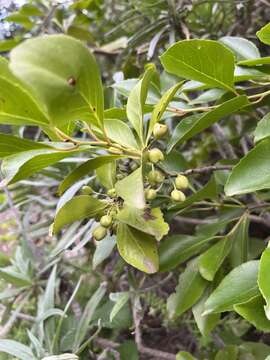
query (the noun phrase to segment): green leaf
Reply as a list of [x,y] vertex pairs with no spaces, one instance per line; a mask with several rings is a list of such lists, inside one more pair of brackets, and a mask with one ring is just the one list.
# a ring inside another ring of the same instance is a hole
[[96,171],[97,178],[101,185],[108,189],[113,189],[116,181],[116,161],[114,160],[112,161],[97,168]]
[[259,265],[259,261],[254,260],[245,263],[232,270],[221,282],[208,299],[205,304],[205,314],[216,313],[233,310],[233,306],[236,305],[247,302],[248,301],[259,293],[259,289],[257,283],[258,269]]
[[265,311],[266,316],[269,321],[270,319],[270,290],[269,277],[270,257],[270,248],[268,247],[269,248],[265,249],[261,257],[259,265],[258,283],[260,291],[264,298],[266,302]]
[[203,315],[203,314],[205,310],[205,303],[210,293],[210,288],[207,288],[204,293],[203,295],[198,302],[194,305],[192,309],[193,315],[199,330],[203,336],[208,336],[218,323],[220,318],[220,314],[213,314]]
[[90,159],[79,166],[70,173],[62,182],[59,186],[59,193],[62,194],[66,191],[66,189],[82,178],[98,168],[113,161],[123,157],[124,156],[112,155],[106,155],[102,156],[102,155],[95,158],[91,159]]
[[14,74],[28,85],[34,93],[46,107],[53,124],[57,126],[62,125],[68,125],[68,121],[79,120],[84,120],[97,126],[103,130],[103,90],[98,68],[95,60],[93,56],[85,46],[79,41],[71,37],[64,35],[47,35],[27,40],[11,51],[10,58],[10,67]]
[[36,149],[51,149],[51,147],[45,143],[41,143],[17,137],[12,135],[4,134],[0,133],[0,158],[1,158],[14,154],[24,151],[26,151]]
[[118,196],[122,198],[127,206],[134,207],[142,210],[145,206],[144,187],[143,183],[142,170],[142,166],[122,180],[118,181],[115,185],[115,188]]
[[16,37],[14,38],[2,40],[0,42],[0,52],[7,52],[9,51],[20,43],[23,40],[19,37]]
[[252,354],[253,355],[255,360],[266,360],[267,355],[269,355],[270,353],[270,347],[267,345],[263,343],[253,342],[245,342],[240,345],[240,349]]
[[256,129],[255,128],[254,139],[255,143],[256,143],[270,136],[270,113],[267,113],[258,123]]
[[258,58],[249,60],[243,60],[238,62],[238,65],[251,67],[253,66],[262,65],[266,65],[270,64],[270,57],[262,57]]
[[263,27],[258,31],[257,30],[256,34],[260,41],[268,45],[270,45],[270,23],[269,23]]
[[161,240],[168,233],[169,229],[168,224],[164,221],[162,212],[161,212],[160,208],[155,208],[151,209],[149,208],[143,209],[139,209],[132,207],[124,206],[122,210],[118,213],[117,218],[119,221],[148,234],[154,236],[157,240]]
[[231,252],[229,257],[232,268],[236,267],[247,261],[248,261],[249,245],[249,219],[247,215],[245,214],[236,225],[230,233],[229,235],[232,246]]
[[181,351],[177,353],[176,356],[176,360],[196,360],[191,354],[185,351]]
[[199,299],[202,295],[208,283],[205,279],[202,278],[198,270],[197,259],[190,262],[187,266],[184,272],[180,275],[178,284],[176,288],[174,294],[170,295],[167,301],[167,309],[171,318],[177,316],[179,316],[193,306]]
[[25,28],[26,29],[30,31],[34,24],[27,15],[25,15],[19,12],[13,12],[13,13],[5,18],[5,21],[13,22],[19,24]]
[[16,341],[12,340],[4,339],[0,339],[0,352],[3,352],[13,356],[21,360],[28,360],[32,359],[35,360],[36,358],[33,353],[30,347],[28,347]]
[[104,124],[107,135],[111,140],[125,147],[130,148],[138,149],[138,145],[133,133],[129,127],[126,123],[120,120],[116,119],[106,119]]
[[134,360],[139,360],[139,355],[137,347],[135,342],[131,340],[126,340],[128,341],[124,341],[117,349],[117,350],[120,354],[120,360],[127,360],[125,359]]
[[[39,125],[37,126],[49,125],[49,120],[48,116],[29,92],[24,88],[22,84],[10,71],[8,67],[8,61],[4,58],[0,56],[0,85],[1,89],[0,110],[0,123],[14,125]],[[16,103],[14,103],[14,99],[16,99]]]
[[149,125],[147,139],[150,137],[153,130],[155,124],[161,120],[162,116],[171,100],[172,100],[176,93],[180,88],[183,84],[184,83],[183,81],[178,83],[166,91],[158,102],[153,109]]
[[65,151],[65,146],[61,152],[44,144],[43,150],[42,147],[32,150],[20,152],[16,154],[11,155],[5,158],[2,163],[1,168],[4,177],[3,184],[11,184],[23,179],[27,178],[45,168],[60,161],[61,160],[67,157],[69,157],[75,153],[82,151],[81,147],[70,151]]
[[254,59],[256,59],[260,57],[260,53],[258,49],[255,44],[248,40],[244,38],[238,37],[228,36],[224,36],[226,37],[222,37],[219,41],[222,43],[235,53],[237,60]]
[[97,245],[94,253],[92,262],[93,268],[94,269],[96,269],[98,265],[99,265],[106,259],[110,256],[115,246],[116,242],[116,241],[114,236],[107,236],[104,240],[97,242]]
[[85,195],[81,195],[75,197],[64,204],[56,214],[53,226],[53,233],[57,233],[66,225],[73,223],[73,222],[87,218],[91,218],[101,212],[106,208],[107,204],[106,202],[103,202],[91,196]]
[[216,274],[225,259],[229,253],[231,249],[232,245],[231,238],[225,237],[221,240],[220,240],[200,256],[199,261],[199,270],[202,277],[209,281],[213,281]]
[[228,345],[224,347],[224,349],[219,350],[215,358],[215,360],[237,360],[238,358],[239,350],[237,346],[235,345]]
[[167,152],[170,152],[176,144],[182,143],[187,140],[198,134],[209,127],[222,118],[231,114],[248,105],[249,103],[247,97],[244,95],[233,98],[223,103],[216,108],[202,115],[192,115],[183,119],[176,127],[168,144]]
[[132,89],[129,95],[127,103],[127,116],[130,122],[133,126],[140,139],[143,145],[144,139],[143,131],[144,125],[144,108],[151,79],[155,72],[155,66],[151,63],[147,68],[143,77]]
[[270,159],[268,155],[270,151],[270,139],[265,139],[255,146],[247,155],[243,157],[237,165],[233,168],[225,186],[225,192],[227,196],[231,196],[241,194],[250,193],[259,190],[270,188]]
[[115,304],[112,309],[110,315],[110,321],[112,322],[116,316],[123,307],[128,301],[130,296],[129,293],[130,292],[121,292],[119,293],[111,293],[110,296],[110,300],[114,301],[115,303]]
[[82,315],[78,324],[75,336],[74,342],[72,347],[74,354],[78,350],[84,339],[88,331],[89,325],[92,320],[96,310],[98,306],[103,299],[106,292],[106,283],[102,283],[92,296],[85,307],[84,311]]
[[185,41],[180,41],[170,47],[161,57],[161,62],[166,71],[187,79],[198,81],[211,86],[225,89],[234,92],[233,82],[234,68],[234,58],[233,53],[224,46],[216,41],[208,40],[183,40]]
[[243,304],[239,304],[234,306],[234,310],[245,319],[258,329],[258,330],[266,332],[270,332],[270,322],[267,318],[265,314],[264,307],[264,303],[263,296],[259,295],[254,297],[247,302]]
[[125,224],[119,223],[117,231],[117,246],[120,254],[126,262],[138,269],[142,271],[150,274],[158,271],[159,263],[156,242],[154,238],[144,233],[132,228]]

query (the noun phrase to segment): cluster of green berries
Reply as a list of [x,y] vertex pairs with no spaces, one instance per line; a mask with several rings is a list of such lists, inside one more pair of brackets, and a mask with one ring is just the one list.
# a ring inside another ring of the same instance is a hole
[[101,224],[93,230],[92,234],[93,236],[96,241],[100,241],[101,240],[107,235],[108,229],[109,228],[110,228],[113,222],[113,217],[110,215],[103,215],[100,219],[99,223]]

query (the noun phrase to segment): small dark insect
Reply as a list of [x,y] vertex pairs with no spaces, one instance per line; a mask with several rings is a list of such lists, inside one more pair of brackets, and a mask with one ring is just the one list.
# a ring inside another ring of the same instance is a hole
[[69,85],[74,86],[76,85],[76,79],[75,78],[71,76],[68,80],[67,80]]
[[151,214],[151,210],[150,208],[146,208],[144,211],[144,214],[142,216],[146,222],[147,221],[148,221],[156,219],[156,217]]

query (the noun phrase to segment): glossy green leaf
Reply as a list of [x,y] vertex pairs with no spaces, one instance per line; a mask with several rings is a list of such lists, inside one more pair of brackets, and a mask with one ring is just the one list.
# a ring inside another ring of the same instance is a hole
[[208,336],[218,323],[220,318],[220,314],[211,314],[205,315],[203,314],[205,310],[205,303],[210,293],[210,288],[207,288],[204,293],[203,295],[197,303],[193,306],[192,311],[195,320],[199,330],[203,336]]
[[75,153],[83,150],[77,148],[71,151],[65,151],[65,147],[63,147],[63,151],[59,151],[44,145],[43,149],[39,148],[32,150],[20,152],[16,154],[11,155],[5,158],[2,163],[1,168],[4,177],[3,184],[11,184],[23,179],[27,178],[45,168],[56,163],[65,158],[69,157]]
[[257,32],[256,34],[257,36],[260,40],[262,42],[268,45],[270,45],[270,23],[267,24],[258,31]]
[[208,283],[205,279],[202,278],[199,272],[198,267],[197,260],[192,260],[187,266],[183,273],[180,275],[178,283],[174,294],[170,295],[167,301],[167,309],[171,318],[177,316],[179,316],[193,306],[199,299],[202,295]]
[[233,310],[233,306],[236,305],[247,302],[252,298],[259,294],[259,289],[257,284],[257,280],[259,263],[258,261],[254,260],[245,263],[232,270],[221,282],[208,299],[205,304],[205,314],[216,313]]
[[103,299],[106,292],[106,283],[101,283],[99,287],[91,297],[89,301],[87,303],[85,307],[82,315],[80,319],[76,330],[74,342],[72,345],[73,352],[76,352],[79,348],[88,332],[89,325],[92,320],[96,310],[100,303]]
[[149,273],[154,273],[158,271],[159,263],[156,242],[154,238],[127,225],[122,223],[119,223],[117,231],[117,246],[120,254],[126,262],[138,269],[144,272]]
[[123,156],[113,155],[102,155],[95,158],[91,159],[88,160],[81,165],[79,166],[70,173],[62,182],[59,186],[59,194],[63,194],[65,190],[83,177],[87,175],[101,166],[102,166],[109,163],[122,157]]
[[154,74],[155,70],[155,66],[151,63],[147,68],[143,77],[132,89],[129,95],[127,103],[127,117],[137,133],[142,144],[144,140],[143,138],[144,118],[144,106],[146,101],[148,89],[149,89],[151,79]]
[[180,82],[175,85],[166,91],[158,102],[155,106],[152,112],[152,113],[148,129],[148,133],[147,138],[149,139],[153,130],[155,124],[161,120],[162,116],[170,102],[172,100],[176,93],[180,88],[183,84],[183,82]]
[[21,360],[29,360],[31,359],[36,360],[36,358],[33,353],[30,347],[24,345],[16,341],[12,340],[4,339],[0,339],[0,352],[2,352],[10,355]]
[[264,250],[264,251],[261,257],[259,265],[258,283],[260,291],[264,298],[266,303],[265,310],[266,317],[270,320],[270,289],[269,278],[270,258],[270,249],[269,247]]
[[97,178],[101,185],[108,189],[113,189],[116,181],[116,161],[114,160],[110,162],[101,166],[96,169],[96,174]]
[[122,198],[127,206],[134,207],[142,210],[145,206],[144,188],[143,181],[142,172],[142,168],[140,167],[132,173],[122,180],[119,181],[115,184],[115,188],[118,196]]
[[258,123],[254,133],[254,140],[256,143],[270,136],[270,113],[267,113]]
[[19,12],[14,12],[10,14],[10,15],[5,18],[6,21],[13,22],[22,26],[26,29],[29,30],[34,26],[34,23],[30,20],[29,16],[23,14]]
[[4,134],[0,133],[0,158],[1,158],[14,154],[24,151],[26,151],[36,149],[51,149],[51,147],[45,143],[41,143],[22,138],[7,134]]
[[254,297],[247,302],[243,304],[239,304],[234,306],[234,310],[245,319],[257,328],[258,330],[266,332],[270,332],[270,322],[267,318],[265,314],[264,307],[265,304],[262,296],[260,295],[259,295]]
[[225,89],[230,91],[234,91],[233,85],[234,63],[234,58],[233,53],[224,46],[216,41],[208,40],[183,40],[185,41],[180,41],[170,47],[161,57],[161,61],[166,71],[187,79],[198,81],[211,86]]
[[136,140],[131,130],[128,125],[124,122],[120,120],[116,119],[106,119],[104,124],[107,135],[111,140],[125,147],[130,148],[138,149],[138,145]]
[[20,43],[23,40],[19,37],[16,37],[14,38],[2,40],[0,42],[0,52],[7,52],[9,51]]
[[10,66],[13,73],[26,83],[45,106],[54,125],[67,125],[69,121],[80,119],[92,123],[102,129],[103,127],[103,91],[98,67],[94,58],[87,48],[79,41],[71,37],[64,35],[47,35],[27,40],[11,51],[10,58]]
[[151,209],[149,208],[143,209],[139,209],[132,207],[124,206],[122,210],[118,213],[117,218],[119,221],[148,234],[154,236],[157,240],[161,240],[168,233],[169,229],[169,225],[164,221],[162,212],[161,212],[160,208],[155,208]]
[[270,151],[270,139],[265,139],[255,146],[247,155],[243,157],[240,161],[233,169],[229,177],[225,186],[225,192],[227,196],[231,196],[241,194],[250,193],[259,190],[270,188],[270,159],[268,155]]
[[85,195],[79,195],[70,200],[66,203],[60,209],[56,214],[53,226],[53,233],[57,233],[66,225],[73,223],[73,222],[87,218],[91,218],[103,211],[107,206],[106,202],[103,202],[91,196]]
[[242,95],[233,98],[223,103],[216,108],[202,115],[192,115],[183,119],[176,127],[168,144],[167,152],[172,150],[174,146],[187,140],[191,138],[209,127],[222,118],[231,114],[248,105],[248,100],[246,96]]
[[249,245],[249,219],[247,215],[244,215],[238,223],[228,235],[232,244],[232,248],[229,257],[232,268],[236,267],[247,261],[248,261]]
[[199,261],[199,270],[202,277],[209,281],[213,281],[215,275],[219,269],[225,259],[229,253],[231,249],[232,245],[231,238],[225,237],[221,240],[220,240],[200,256]]
[[[35,98],[30,94],[28,90],[24,88],[22,84],[10,71],[8,67],[8,61],[4,58],[0,56],[0,85],[1,89],[0,110],[0,123],[15,125],[38,125],[40,126],[49,124],[49,117],[37,102]],[[13,102],[15,98],[17,102]]]
[[260,53],[258,49],[254,43],[244,38],[231,36],[224,36],[226,37],[222,37],[219,41],[222,43],[235,53],[237,60],[254,59],[258,58],[260,57]]
[[262,65],[266,65],[270,64],[270,58],[269,56],[267,57],[260,57],[255,59],[247,60],[243,60],[238,62],[238,65],[251,67],[253,66]]

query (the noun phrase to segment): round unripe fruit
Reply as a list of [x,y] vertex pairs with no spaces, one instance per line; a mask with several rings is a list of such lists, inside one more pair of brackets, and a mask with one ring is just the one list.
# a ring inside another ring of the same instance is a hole
[[160,171],[156,170],[151,170],[148,174],[148,180],[150,184],[162,183],[164,181],[164,177],[162,173]]
[[115,198],[117,196],[115,188],[112,188],[107,191],[107,195],[113,198]]
[[92,234],[95,240],[98,241],[102,240],[107,234],[107,230],[106,228],[102,226],[98,226],[97,229],[96,227]]
[[93,193],[93,189],[89,186],[83,186],[81,189],[81,194],[84,195],[89,195]]
[[105,215],[101,217],[100,222],[101,225],[106,228],[111,226],[112,222],[112,216],[108,215]]
[[175,184],[176,188],[180,190],[185,189],[187,189],[189,185],[189,183],[187,177],[183,175],[178,175],[175,180]]
[[157,123],[154,125],[153,132],[154,137],[158,139],[164,136],[168,131],[168,126],[164,124]]
[[145,196],[146,200],[154,200],[156,198],[157,194],[156,190],[152,189],[147,189],[145,192]]
[[149,151],[148,156],[150,162],[155,164],[159,162],[159,161],[163,161],[164,160],[164,156],[162,152],[158,148],[154,148]]
[[177,190],[173,190],[171,193],[171,199],[176,202],[181,202],[185,201],[186,197],[184,193],[181,191]]

